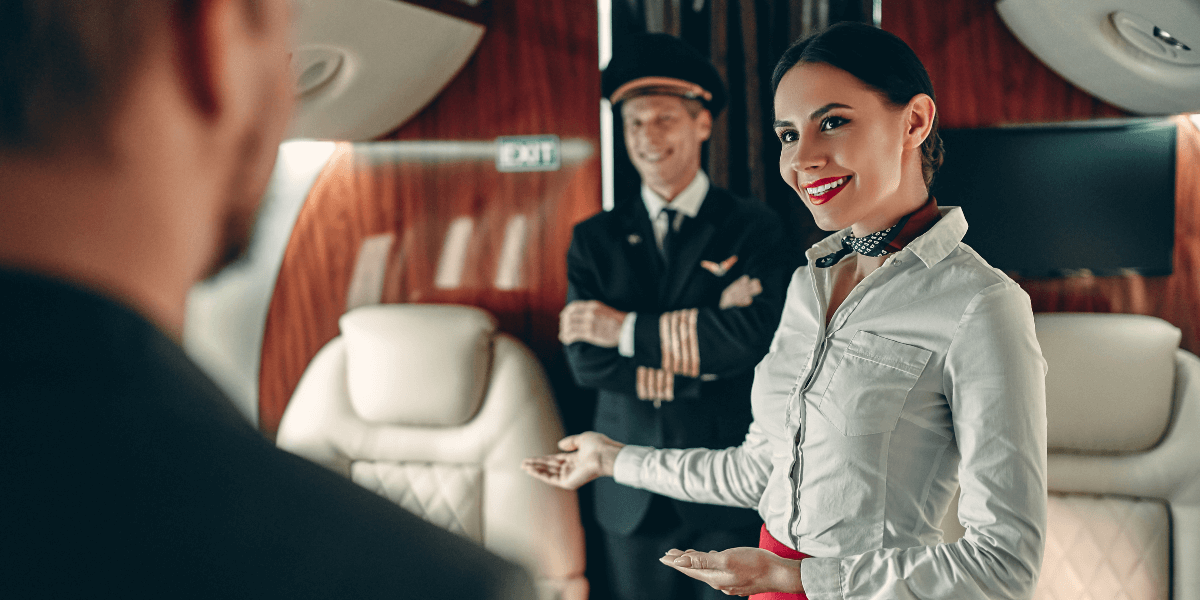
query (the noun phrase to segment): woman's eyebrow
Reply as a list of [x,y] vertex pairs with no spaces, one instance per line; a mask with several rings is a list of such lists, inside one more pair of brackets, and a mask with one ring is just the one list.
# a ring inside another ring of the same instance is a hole
[[818,119],[834,109],[841,108],[853,108],[847,105],[839,103],[831,103],[817,109],[809,116],[809,121]]
[[[817,109],[810,115],[809,120],[817,120],[832,110],[839,108],[853,109],[848,105],[837,103],[831,103]],[[773,128],[777,129],[781,128],[794,127],[794,125],[791,121],[779,120],[775,120],[773,124]]]

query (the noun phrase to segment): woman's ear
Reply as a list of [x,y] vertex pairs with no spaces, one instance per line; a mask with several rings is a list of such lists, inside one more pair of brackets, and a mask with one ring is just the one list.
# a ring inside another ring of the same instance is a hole
[[922,93],[913,97],[905,108],[906,113],[905,128],[905,147],[911,149],[919,148],[931,133],[936,113],[936,106],[932,99],[929,95]]

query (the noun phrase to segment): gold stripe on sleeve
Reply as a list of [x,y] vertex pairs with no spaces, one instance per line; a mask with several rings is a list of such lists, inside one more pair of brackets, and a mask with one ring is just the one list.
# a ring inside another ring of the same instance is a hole
[[636,386],[639,399],[658,402],[673,400],[673,384],[674,374],[640,365],[636,371]]
[[662,356],[662,371],[692,377],[699,377],[700,362],[697,331],[698,309],[693,308],[665,313],[660,317],[660,332]]

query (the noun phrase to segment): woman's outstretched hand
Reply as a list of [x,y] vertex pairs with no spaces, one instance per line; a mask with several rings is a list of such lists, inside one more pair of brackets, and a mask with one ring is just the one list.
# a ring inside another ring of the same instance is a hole
[[557,454],[525,459],[522,463],[522,469],[530,475],[549,484],[569,490],[574,490],[599,477],[613,475],[613,466],[617,454],[624,445],[596,432],[585,432],[580,434],[566,437],[559,441],[558,446],[564,452]]
[[704,582],[728,595],[743,596],[769,592],[802,593],[803,589],[800,573],[800,561],[782,558],[764,549],[745,547],[738,547],[719,552],[713,551],[709,552],[670,550],[659,561],[693,578]]

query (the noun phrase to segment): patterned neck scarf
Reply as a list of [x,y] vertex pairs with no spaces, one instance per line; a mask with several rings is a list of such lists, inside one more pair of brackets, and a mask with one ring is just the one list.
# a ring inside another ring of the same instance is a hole
[[929,229],[940,216],[935,199],[931,197],[920,209],[906,215],[891,227],[859,238],[852,235],[846,236],[841,240],[842,248],[835,252],[817,259],[813,264],[819,268],[827,268],[835,264],[853,251],[866,256],[884,256],[898,251],[914,239]]

